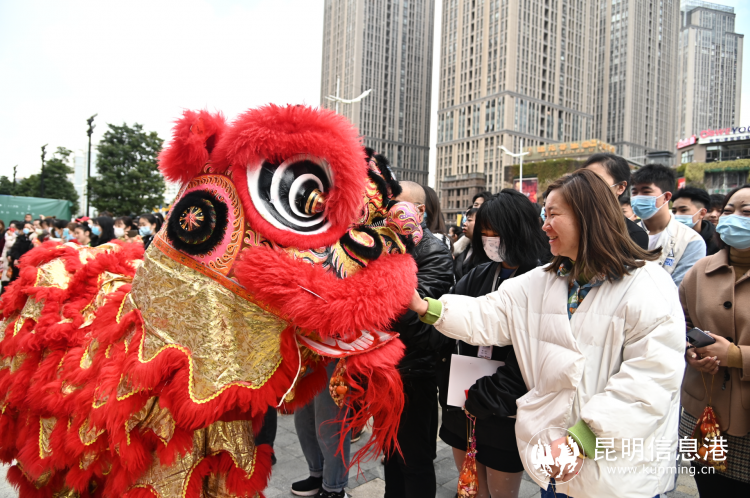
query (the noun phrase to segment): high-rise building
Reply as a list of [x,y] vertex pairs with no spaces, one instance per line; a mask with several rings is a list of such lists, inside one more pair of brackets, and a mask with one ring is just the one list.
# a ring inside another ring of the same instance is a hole
[[[429,137],[432,69],[434,0],[325,0],[321,93],[321,106],[336,110],[348,118],[358,127],[366,145],[387,156],[399,179],[427,184],[429,163]],[[369,89],[371,93],[358,102],[346,103],[329,100],[327,96],[336,96],[346,100],[354,99]]]
[[735,15],[734,8],[698,0],[682,0],[679,46],[678,127],[674,139],[678,140],[699,134],[703,130],[726,128],[738,124],[741,95],[743,35],[735,32]]
[[677,46],[679,30],[679,0],[610,0],[597,2],[599,10],[597,78],[595,101],[595,127],[598,138],[616,147],[617,153],[627,158],[642,160],[649,151],[674,149],[675,126],[678,97],[675,90],[677,83]]
[[451,217],[464,211],[472,194],[486,189],[495,192],[511,184],[512,179],[504,177],[504,167],[517,161],[499,151],[501,144],[512,152],[518,153],[522,139],[524,148],[550,143],[573,142],[594,137],[594,100],[597,65],[597,21],[599,2],[595,0],[444,0],[442,15],[437,150],[437,184],[443,210]]

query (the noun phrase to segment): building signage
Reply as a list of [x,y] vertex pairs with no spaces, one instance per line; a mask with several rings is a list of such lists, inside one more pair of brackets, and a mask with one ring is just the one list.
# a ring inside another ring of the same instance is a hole
[[735,126],[720,129],[702,130],[698,136],[694,135],[690,137],[677,141],[677,149],[681,149],[696,144],[705,144],[746,140],[750,140],[750,126]]
[[707,138],[701,138],[698,143],[701,144],[707,144],[725,142],[730,142],[746,140],[750,140],[750,132],[745,133],[741,133],[721,136],[715,136]]
[[704,130],[700,132],[700,138],[703,139],[730,135],[750,133],[750,127],[741,126],[741,127],[731,127],[719,129],[709,130]]
[[750,126],[737,126],[727,128],[711,130],[704,130],[700,132],[699,144],[705,144],[746,140],[750,140]]
[[697,136],[693,135],[691,137],[681,140],[678,141],[677,145],[677,149],[679,149],[695,144],[697,140]]

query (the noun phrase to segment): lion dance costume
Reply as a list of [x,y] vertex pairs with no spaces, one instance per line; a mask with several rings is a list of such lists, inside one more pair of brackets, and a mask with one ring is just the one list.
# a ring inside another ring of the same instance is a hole
[[[404,310],[416,286],[416,266],[407,251],[422,235],[413,205],[392,200],[401,191],[384,158],[362,148],[355,128],[338,114],[305,106],[268,106],[246,112],[229,126],[221,115],[189,111],[176,123],[173,140],[158,158],[163,176],[183,185],[166,222],[145,253],[139,244],[108,243],[94,248],[48,242],[21,258],[20,277],[3,297],[3,320],[0,339],[0,460],[14,464],[7,475],[23,497],[214,497],[259,496],[271,473],[271,447],[253,443],[268,407],[293,411],[326,387],[340,406],[358,407],[349,410],[342,432],[373,417],[373,437],[358,457],[393,449],[403,400],[401,380],[395,368],[404,346],[387,328]],[[324,365],[338,361],[333,381],[328,386]]]

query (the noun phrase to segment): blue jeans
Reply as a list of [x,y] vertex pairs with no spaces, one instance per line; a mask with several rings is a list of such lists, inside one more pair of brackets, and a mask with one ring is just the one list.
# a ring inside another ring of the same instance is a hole
[[[309,403],[295,412],[294,417],[295,426],[302,450],[308,465],[309,471],[311,476],[323,478],[323,489],[329,492],[338,492],[348,485],[348,467],[350,459],[350,448],[351,432],[346,434],[344,444],[344,459],[340,454],[336,455],[340,437],[341,423],[330,423],[335,420],[341,420],[345,414],[334,402],[330,395],[326,384],[324,390],[320,393]],[[333,360],[326,368],[329,381],[337,361]]]
[[[546,490],[542,488],[540,490],[540,498],[572,498],[560,492],[555,492],[554,480],[553,479]],[[660,498],[659,493],[653,498]],[[563,487],[566,485],[562,485],[559,487]]]

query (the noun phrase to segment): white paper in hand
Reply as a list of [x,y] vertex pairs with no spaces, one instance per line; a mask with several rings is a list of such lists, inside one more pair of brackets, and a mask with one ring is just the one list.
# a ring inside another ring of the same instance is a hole
[[464,407],[466,396],[466,392],[479,378],[494,374],[500,366],[504,365],[504,362],[493,360],[453,354],[451,360],[451,364],[447,397],[447,401],[448,405],[459,407]]

